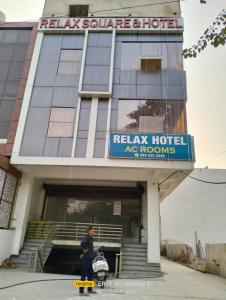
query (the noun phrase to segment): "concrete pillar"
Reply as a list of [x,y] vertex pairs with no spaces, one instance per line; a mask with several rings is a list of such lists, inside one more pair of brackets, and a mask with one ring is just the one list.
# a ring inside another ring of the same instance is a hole
[[142,218],[141,222],[143,226],[143,229],[141,231],[141,243],[146,244],[147,244],[147,192],[145,191],[142,196]]
[[148,236],[147,258],[147,262],[150,263],[160,263],[160,205],[159,200],[158,185],[149,180],[147,183],[147,222],[148,226],[147,231],[148,229],[147,238]]
[[45,194],[45,192],[43,188],[43,181],[39,179],[35,179],[32,194],[32,198],[30,206],[29,216],[29,220],[40,220],[41,218],[43,205]]
[[27,224],[29,213],[31,203],[33,186],[34,184],[34,178],[27,174],[23,174],[20,184],[16,199],[16,203],[13,218],[13,223],[12,225],[15,229],[15,236],[13,246],[13,253],[14,255],[18,255],[23,243],[26,231]]

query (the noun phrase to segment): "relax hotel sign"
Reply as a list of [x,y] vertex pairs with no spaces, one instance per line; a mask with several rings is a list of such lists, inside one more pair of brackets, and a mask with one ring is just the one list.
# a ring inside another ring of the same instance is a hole
[[95,30],[111,30],[115,29],[118,31],[126,31],[137,30],[141,31],[168,32],[183,32],[183,18],[168,18],[164,17],[150,18],[105,18],[100,18],[51,18],[41,19],[39,25],[39,31],[74,31]]
[[187,160],[192,161],[194,160],[193,153],[192,137],[190,135],[156,134],[144,134],[110,133],[109,152],[109,158],[130,158],[149,159],[172,160]]

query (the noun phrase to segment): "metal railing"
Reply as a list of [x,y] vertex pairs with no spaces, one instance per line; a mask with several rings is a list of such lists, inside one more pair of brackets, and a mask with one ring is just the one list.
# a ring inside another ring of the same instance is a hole
[[[62,222],[57,222],[33,221],[29,222],[26,234],[26,238],[36,238],[40,239],[44,238],[45,240],[40,248],[32,248],[31,251],[29,263],[29,271],[34,272],[44,272],[44,266],[50,253],[52,249],[52,242],[55,238],[55,240],[75,240],[80,241],[87,232],[87,226],[92,225],[96,230],[96,235],[93,241],[121,243],[122,241],[123,228],[122,225],[108,224],[96,224],[84,223]],[[115,274],[118,278],[121,268],[121,259],[120,255],[116,255],[116,265]]]
[[91,225],[96,229],[96,234],[94,238],[94,241],[116,242],[117,242],[121,243],[122,237],[122,226],[120,225],[108,224],[101,224],[79,223],[70,223],[58,222],[56,223],[55,224],[55,233],[54,238],[57,239],[79,240],[87,233],[87,228],[90,224]]
[[52,224],[49,226],[49,230],[47,235],[41,247],[39,248],[32,248],[31,250],[29,263],[28,270],[32,272],[44,272],[44,266],[52,249],[52,243],[54,232],[54,224]]
[[116,255],[115,270],[115,275],[114,273],[115,278],[119,278],[121,273],[121,269],[122,257],[122,253],[117,253]]
[[56,223],[55,222],[49,221],[30,221],[28,224],[26,234],[26,238],[44,239],[48,237],[50,229],[54,227],[52,226]]
[[69,222],[59,222],[31,221],[28,225],[26,236],[28,238],[44,238],[48,237],[49,231],[52,227],[52,239],[63,240],[80,240],[87,232],[87,226],[92,225],[96,230],[96,234],[93,241],[108,242],[112,242],[121,243],[123,230],[122,225],[110,224],[79,223]]

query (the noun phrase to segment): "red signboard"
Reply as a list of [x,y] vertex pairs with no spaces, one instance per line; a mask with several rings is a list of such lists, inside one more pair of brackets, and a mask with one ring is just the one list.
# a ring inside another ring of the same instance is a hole
[[39,25],[39,30],[43,31],[50,30],[88,30],[86,29],[95,30],[111,30],[115,29],[124,31],[125,30],[131,30],[168,31],[183,31],[183,22],[182,18],[47,18],[45,19],[41,19]]

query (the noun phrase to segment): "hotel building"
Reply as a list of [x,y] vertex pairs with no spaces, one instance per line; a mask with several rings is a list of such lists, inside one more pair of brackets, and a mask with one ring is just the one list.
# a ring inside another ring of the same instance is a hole
[[[160,202],[176,188],[192,170],[194,166],[194,155],[193,138],[187,133],[186,103],[187,99],[185,74],[182,55],[183,41],[183,24],[179,2],[166,3],[162,1],[121,1],[121,5],[112,1],[46,0],[44,10],[37,29],[37,36],[25,88],[20,116],[10,163],[21,173],[9,226],[7,230],[12,242],[7,249],[9,254],[18,255],[15,260],[18,265],[30,264],[41,266],[44,270],[54,252],[70,249],[78,249],[80,239],[83,235],[88,224],[94,224],[97,230],[96,245],[103,244],[111,255],[112,267],[121,277],[152,276],[161,276],[160,255]],[[35,246],[40,249],[29,254],[29,246]],[[4,239],[8,239],[6,231]]]

